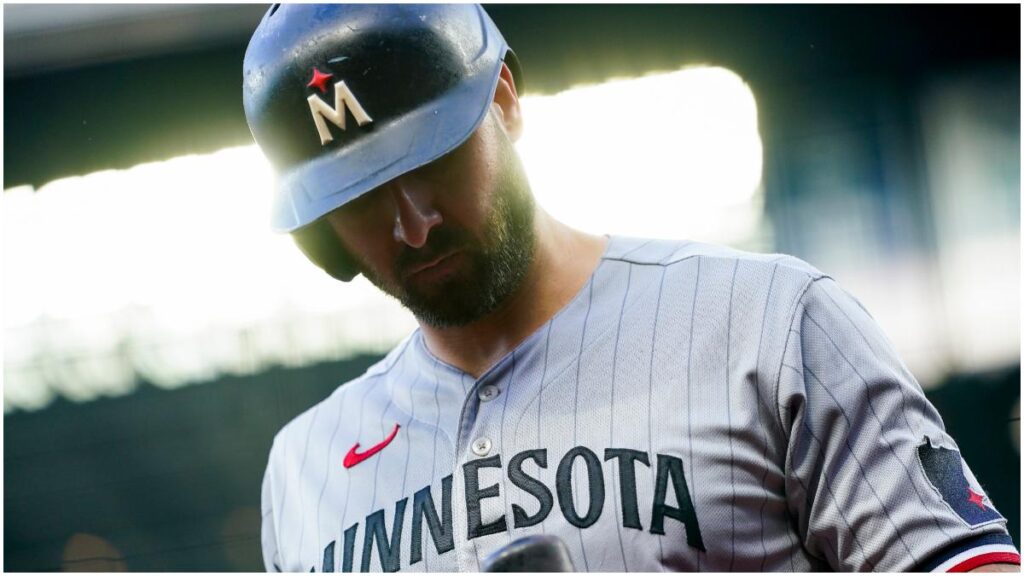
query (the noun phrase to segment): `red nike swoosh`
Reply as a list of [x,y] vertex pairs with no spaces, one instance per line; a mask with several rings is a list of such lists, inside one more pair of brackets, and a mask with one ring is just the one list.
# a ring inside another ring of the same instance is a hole
[[345,468],[350,468],[369,458],[380,451],[392,441],[398,432],[400,425],[396,423],[393,430],[386,439],[365,451],[359,454],[358,449],[360,445],[358,442],[350,449],[343,460],[343,464]]

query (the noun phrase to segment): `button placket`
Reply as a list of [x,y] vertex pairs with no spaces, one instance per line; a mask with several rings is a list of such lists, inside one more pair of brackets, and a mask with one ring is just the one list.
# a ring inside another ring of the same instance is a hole
[[[471,442],[470,446],[472,453],[479,457],[484,457],[490,454],[493,446],[492,440],[485,436],[480,436]],[[484,384],[477,389],[477,397],[481,404],[488,402],[497,398],[500,394],[500,388],[493,384]]]

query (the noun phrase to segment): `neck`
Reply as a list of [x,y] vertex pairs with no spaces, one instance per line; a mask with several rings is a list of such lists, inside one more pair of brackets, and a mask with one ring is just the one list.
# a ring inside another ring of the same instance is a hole
[[598,264],[607,242],[605,237],[589,235],[566,226],[538,208],[535,220],[535,252],[533,260],[519,288],[494,311],[475,322],[460,327],[438,328],[419,323],[427,346],[438,358],[477,378],[539,328],[568,303],[582,289]]

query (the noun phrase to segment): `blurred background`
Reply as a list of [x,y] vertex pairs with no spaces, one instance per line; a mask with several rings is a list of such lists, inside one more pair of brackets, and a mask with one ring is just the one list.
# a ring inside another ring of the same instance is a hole
[[[272,436],[284,423],[363,370],[415,326],[410,316],[362,280],[346,285],[334,281],[304,260],[288,238],[267,232],[273,175],[251,142],[241,107],[241,64],[245,45],[267,7],[243,5],[7,5],[3,7],[4,53],[3,251],[4,567],[9,570],[259,570],[259,488]],[[870,309],[920,381],[1020,544],[1020,6],[583,6],[487,6],[524,65],[526,134],[518,145],[540,203],[559,218],[591,232],[696,239],[757,251],[793,253],[832,275]]]

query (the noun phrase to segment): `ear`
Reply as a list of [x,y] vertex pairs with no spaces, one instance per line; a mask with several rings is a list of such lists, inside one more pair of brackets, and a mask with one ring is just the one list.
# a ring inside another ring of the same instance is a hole
[[500,72],[492,106],[492,110],[497,115],[510,139],[514,142],[522,135],[522,116],[517,92],[512,72],[506,64],[502,62],[502,67]]

